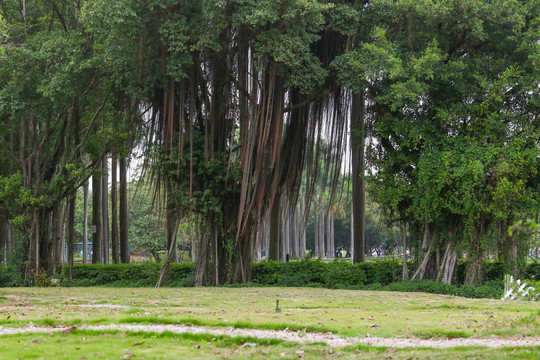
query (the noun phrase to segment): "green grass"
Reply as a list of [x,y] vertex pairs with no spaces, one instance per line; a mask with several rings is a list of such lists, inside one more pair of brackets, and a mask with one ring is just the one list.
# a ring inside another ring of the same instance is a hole
[[[346,337],[362,337],[366,336],[438,338],[474,337],[487,338],[495,335],[505,338],[524,336],[540,336],[540,314],[537,303],[471,299],[432,294],[338,290],[311,288],[219,288],[152,289],[145,288],[0,288],[0,326],[22,327],[31,322],[39,326],[118,324],[176,324],[278,330],[287,328],[300,331],[330,332]],[[362,346],[333,349],[324,344],[303,345],[279,341],[270,342],[251,338],[228,338],[223,336],[106,332],[77,331],[67,334],[33,334],[2,336],[0,340],[0,359],[47,359],[54,355],[55,359],[106,359],[128,357],[153,359],[198,358],[282,358],[281,353],[287,358],[390,358],[394,359],[463,358],[513,358],[538,359],[540,347],[505,349],[463,348],[448,350],[426,349],[393,349]],[[274,311],[277,298],[282,312]],[[144,344],[131,346],[143,340]]]

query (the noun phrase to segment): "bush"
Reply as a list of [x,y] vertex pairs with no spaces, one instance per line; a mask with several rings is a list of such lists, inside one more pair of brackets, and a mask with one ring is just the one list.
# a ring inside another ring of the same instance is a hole
[[506,270],[506,266],[504,262],[496,260],[494,261],[488,261],[484,264],[483,273],[483,281],[487,282],[494,281],[503,281]]
[[263,285],[272,286],[279,286],[298,287],[307,286],[311,284],[324,284],[325,263],[319,260],[305,260],[283,263],[273,261],[265,261],[258,263],[252,264],[252,282]]
[[341,260],[336,260],[332,263],[327,263],[327,269],[323,274],[324,282],[324,286],[328,288],[349,288],[352,286],[357,286],[365,284],[366,280],[366,276],[364,270],[357,264],[355,264]]
[[534,281],[540,281],[540,261],[536,261],[534,262],[529,264],[526,268],[524,278]]
[[12,267],[4,266],[0,266],[0,287],[9,287],[14,286],[14,278],[13,269]]
[[[161,265],[157,263],[149,262],[144,263],[122,264],[75,264],[73,270],[73,286],[102,286],[125,287],[150,287],[156,285],[161,269]],[[194,265],[191,263],[182,263],[180,264],[171,264],[168,282],[168,286],[193,286],[194,280],[193,281]],[[64,276],[68,273],[67,265],[63,270]],[[63,278],[62,285],[67,285],[67,280]]]

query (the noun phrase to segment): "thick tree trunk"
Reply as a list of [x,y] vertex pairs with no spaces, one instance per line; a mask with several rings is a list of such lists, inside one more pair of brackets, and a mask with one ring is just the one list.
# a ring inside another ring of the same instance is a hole
[[352,194],[353,204],[353,219],[354,247],[353,262],[356,263],[365,261],[365,251],[364,247],[365,229],[365,192],[364,169],[364,156],[365,136],[364,113],[364,95],[363,90],[353,93],[351,117],[351,132],[352,172],[353,196]]
[[452,251],[451,242],[448,242],[439,272],[437,278],[439,280],[447,284],[451,284],[456,263],[457,259],[457,253],[454,251]]
[[119,211],[120,239],[120,258],[122,263],[129,263],[130,259],[129,254],[129,240],[128,236],[129,226],[128,210],[127,197],[127,161],[125,157],[120,158],[120,178],[119,201],[120,208]]
[[290,225],[290,215],[289,206],[287,206],[287,207],[283,209],[283,220],[284,225],[282,230],[284,235],[283,238],[283,249],[282,258],[285,263],[291,254],[290,253],[290,247],[291,237],[290,230],[291,232]]
[[268,259],[278,261],[280,260],[280,256],[279,249],[281,227],[280,224],[281,215],[280,202],[280,196],[276,195],[272,208],[270,212],[270,233],[269,240]]
[[111,236],[112,258],[114,263],[120,263],[119,248],[119,239],[118,216],[118,193],[117,189],[118,183],[117,179],[118,157],[116,153],[113,153],[111,163],[111,223]]
[[67,252],[68,270],[68,281],[71,286],[73,278],[74,254],[75,222],[75,210],[76,198],[75,193],[69,197],[68,214],[67,242],[67,248],[68,248]]
[[103,218],[102,213],[102,194],[101,196],[102,184],[101,177],[94,174],[92,177],[92,222],[95,227],[95,231],[92,235],[92,263],[103,263],[102,237],[103,235],[102,222]]
[[49,244],[50,248],[49,264],[49,268],[52,274],[56,274],[57,269],[58,265],[62,263],[63,254],[65,250],[62,247],[65,237],[65,210],[64,201],[59,201],[54,207],[52,214],[52,222],[53,228],[51,232],[52,236],[51,243]]

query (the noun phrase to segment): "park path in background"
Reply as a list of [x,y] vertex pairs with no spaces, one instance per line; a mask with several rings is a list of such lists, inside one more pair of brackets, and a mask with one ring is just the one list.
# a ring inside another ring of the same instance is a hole
[[403,338],[387,338],[368,336],[362,337],[346,338],[330,333],[302,332],[290,330],[271,330],[228,328],[215,328],[181,325],[132,325],[127,324],[95,325],[86,325],[66,327],[41,327],[32,324],[22,328],[0,327],[0,335],[6,335],[32,333],[70,332],[76,329],[85,330],[137,332],[149,332],[162,333],[162,332],[199,334],[222,335],[233,337],[252,337],[262,339],[277,339],[302,343],[323,342],[332,347],[341,347],[361,344],[379,347],[408,348],[412,347],[443,348],[451,348],[465,346],[474,346],[495,348],[504,347],[523,347],[540,346],[540,337],[523,337],[506,339],[495,336],[488,338],[459,338],[437,339]]

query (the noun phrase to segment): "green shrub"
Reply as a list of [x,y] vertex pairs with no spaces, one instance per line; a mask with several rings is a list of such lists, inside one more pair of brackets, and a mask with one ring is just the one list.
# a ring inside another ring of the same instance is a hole
[[320,284],[324,283],[324,275],[327,264],[319,260],[305,260],[283,263],[270,260],[252,264],[252,282],[263,285],[274,286],[291,286],[299,287],[306,286],[310,284]]
[[14,286],[14,277],[13,268],[8,266],[0,266],[0,287],[9,287]]
[[[122,264],[75,264],[73,270],[73,286],[101,286],[124,287],[150,287],[156,285],[161,269],[161,264],[149,262],[144,263]],[[168,286],[192,286],[194,282],[193,278],[194,266],[192,263],[183,263],[179,264],[171,264]],[[64,278],[60,284],[67,285],[67,281]],[[67,268],[64,268],[63,274],[67,275]]]
[[496,260],[494,261],[486,261],[483,268],[483,281],[487,282],[492,281],[503,281],[506,270],[506,266],[504,262]]
[[489,282],[479,286],[469,285],[463,285],[456,289],[456,290],[453,294],[457,296],[460,296],[468,298],[491,298],[500,299],[503,294],[504,290],[504,285],[503,281],[493,280]]
[[540,281],[540,261],[536,261],[534,262],[527,265],[525,273],[524,278],[534,281]]
[[343,260],[335,260],[334,262],[326,264],[327,269],[323,274],[324,286],[328,288],[348,288],[365,284],[366,280],[366,276],[364,271],[358,264],[354,264]]
[[195,271],[195,266],[193,262],[184,262],[182,263],[172,263],[170,267],[168,281],[166,286],[181,287],[193,287],[195,283],[195,279],[194,275]]

